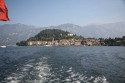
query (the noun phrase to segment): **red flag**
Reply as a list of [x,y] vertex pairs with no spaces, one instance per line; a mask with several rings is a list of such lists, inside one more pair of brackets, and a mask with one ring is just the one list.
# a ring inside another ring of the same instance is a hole
[[0,0],[0,20],[3,21],[8,21],[9,20],[8,15],[8,10],[5,4],[4,0]]

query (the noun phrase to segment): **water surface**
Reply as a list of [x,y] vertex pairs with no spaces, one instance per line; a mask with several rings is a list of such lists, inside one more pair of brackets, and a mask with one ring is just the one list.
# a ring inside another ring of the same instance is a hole
[[37,46],[32,47],[28,46],[30,47],[14,47],[0,48],[0,82],[5,83],[125,83],[125,47],[119,47],[115,46],[111,47],[105,46],[79,46],[55,47],[41,47]]

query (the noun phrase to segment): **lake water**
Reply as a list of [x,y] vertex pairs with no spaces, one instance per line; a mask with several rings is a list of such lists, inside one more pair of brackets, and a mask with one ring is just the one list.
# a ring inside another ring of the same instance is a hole
[[0,48],[0,83],[125,83],[125,47],[119,47],[115,46],[111,47],[105,46],[74,46],[60,47],[56,46],[48,47],[43,46],[43,47],[36,46],[32,47],[28,46],[30,47],[14,47]]

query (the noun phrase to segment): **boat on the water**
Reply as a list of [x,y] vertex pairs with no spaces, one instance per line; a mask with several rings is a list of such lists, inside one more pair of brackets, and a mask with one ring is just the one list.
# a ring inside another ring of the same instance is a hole
[[0,46],[2,48],[6,48],[6,46]]
[[45,45],[43,46],[51,47],[53,45]]

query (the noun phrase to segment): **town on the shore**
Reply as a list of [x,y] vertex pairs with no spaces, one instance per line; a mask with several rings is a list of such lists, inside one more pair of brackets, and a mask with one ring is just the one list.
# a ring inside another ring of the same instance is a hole
[[64,39],[60,40],[46,41],[29,41],[27,42],[29,46],[35,46],[33,45],[39,46],[46,45],[59,46],[73,46],[73,45],[77,46],[84,45],[91,46],[96,45],[96,46],[100,45],[100,41],[98,39],[94,39],[90,38],[85,40],[79,39]]
[[39,33],[35,36],[30,38],[25,41],[18,42],[16,45],[21,46],[82,46],[80,45],[87,46],[125,46],[125,36],[124,36],[120,38],[121,37],[111,38],[104,38],[106,39],[102,38],[85,38],[81,36],[79,36],[75,34],[69,33],[69,32],[57,29],[48,29],[44,30]]

